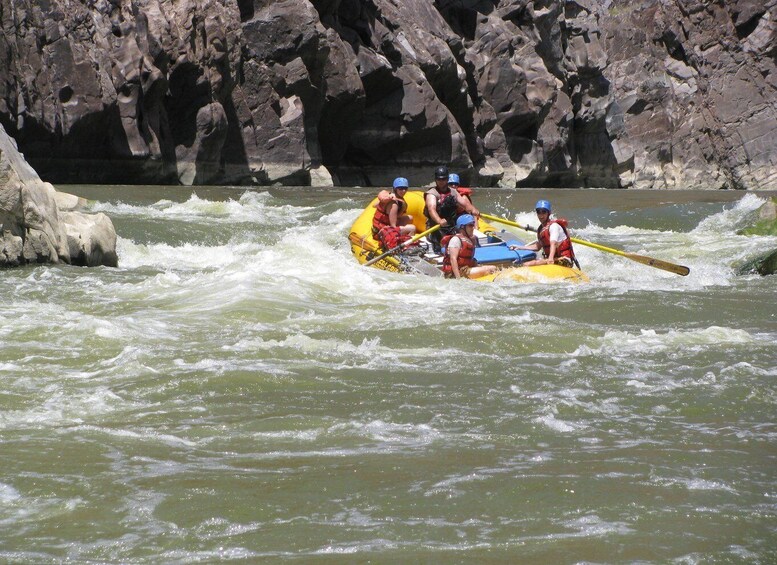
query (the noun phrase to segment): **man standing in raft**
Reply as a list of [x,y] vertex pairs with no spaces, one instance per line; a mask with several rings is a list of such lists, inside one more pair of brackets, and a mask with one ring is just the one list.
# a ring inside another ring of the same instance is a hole
[[412,222],[412,216],[405,214],[407,207],[404,197],[409,187],[408,179],[399,176],[393,183],[393,192],[384,190],[379,193],[372,228],[373,236],[380,241],[386,250],[390,249],[411,238],[415,234],[416,229]]
[[447,166],[440,166],[435,169],[435,187],[425,192],[425,201],[424,214],[427,218],[426,227],[430,228],[438,224],[442,227],[428,236],[435,251],[440,253],[440,242],[443,235],[453,234],[455,230],[454,226],[458,213],[459,207],[476,217],[480,215],[479,211],[470,201],[459,194],[457,190],[450,187],[448,181],[449,174]]
[[551,203],[547,200],[539,200],[534,207],[540,223],[537,232],[537,240],[525,246],[510,246],[511,249],[522,249],[536,251],[542,250],[544,258],[527,261],[521,265],[525,266],[555,264],[570,267],[574,264],[578,266],[574,253],[571,240],[567,231],[567,220],[562,218],[558,219],[551,215]]
[[443,273],[446,278],[477,278],[495,272],[498,267],[491,265],[478,266],[475,257],[475,248],[479,245],[474,233],[476,220],[471,214],[463,214],[457,219],[456,224],[457,234],[444,236],[441,243],[446,249],[443,261]]

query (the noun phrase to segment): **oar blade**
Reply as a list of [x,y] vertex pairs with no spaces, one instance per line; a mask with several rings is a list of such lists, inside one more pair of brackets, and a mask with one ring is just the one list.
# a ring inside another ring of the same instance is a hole
[[685,266],[679,265],[653,258],[632,253],[624,252],[623,255],[632,260],[649,266],[671,272],[682,276],[686,276],[690,273],[690,269]]

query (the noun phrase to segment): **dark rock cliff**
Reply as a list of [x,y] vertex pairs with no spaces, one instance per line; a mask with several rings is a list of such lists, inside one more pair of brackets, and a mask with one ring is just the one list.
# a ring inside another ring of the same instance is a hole
[[0,0],[0,120],[41,176],[52,182],[229,184],[385,184],[401,173],[415,184],[428,183],[433,165],[447,163],[473,185],[530,186],[593,186],[651,188],[777,188],[777,0],[596,2],[583,0]]

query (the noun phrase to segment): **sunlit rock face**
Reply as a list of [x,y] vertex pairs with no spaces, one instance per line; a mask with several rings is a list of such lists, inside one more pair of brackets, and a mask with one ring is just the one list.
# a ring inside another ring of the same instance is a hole
[[417,185],[430,182],[433,165],[447,163],[470,184],[508,186],[593,186],[649,188],[777,188],[776,50],[777,0],[719,2],[464,0],[100,0],[88,4],[64,0],[0,0],[0,76],[0,120],[42,177],[53,182],[305,185],[352,184],[385,185],[401,173]]
[[90,214],[79,211],[82,201],[75,196],[57,192],[50,183],[42,181],[18,150],[15,142],[0,125],[0,268],[19,266],[32,263],[64,263],[85,266],[116,266],[118,261],[116,250],[116,234],[111,220],[104,213]]

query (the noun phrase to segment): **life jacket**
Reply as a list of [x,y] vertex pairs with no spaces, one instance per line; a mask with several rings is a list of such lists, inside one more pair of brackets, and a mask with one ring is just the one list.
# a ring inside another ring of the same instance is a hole
[[544,256],[547,258],[550,253],[550,238],[549,229],[552,223],[558,224],[562,229],[566,235],[566,239],[558,244],[556,248],[556,257],[567,257],[574,261],[574,253],[571,240],[567,229],[568,221],[563,218],[549,220],[545,225],[539,226],[537,230],[537,237],[539,242],[542,247]]
[[381,243],[384,250],[389,250],[412,238],[410,236],[402,234],[399,227],[385,226],[375,235],[375,239],[378,239]]
[[[441,247],[447,248],[450,241],[453,237],[458,237],[462,244],[457,259],[457,263],[459,267],[474,267],[477,263],[475,256],[475,245],[468,237],[464,237],[458,234],[454,234],[444,236],[441,241]],[[446,249],[443,260],[443,272],[452,272],[450,256],[447,249]]]
[[391,205],[395,202],[399,205],[398,215],[402,215],[407,208],[407,204],[404,199],[399,197],[395,194],[387,190],[383,190],[378,195],[378,201],[374,206],[376,209],[373,218],[372,228],[373,236],[377,236],[382,229],[390,226],[389,210]]
[[[473,191],[471,188],[459,186],[456,190],[463,197],[471,202],[472,202],[471,195]],[[460,205],[458,205],[457,210],[457,214],[460,215],[468,212]]]
[[[449,191],[445,193],[440,193],[435,187],[425,192],[425,196],[432,193],[436,200],[436,211],[441,218],[448,220],[448,224],[452,227],[458,215],[458,190],[449,188]],[[423,212],[427,219],[431,220],[425,198],[425,204]]]

